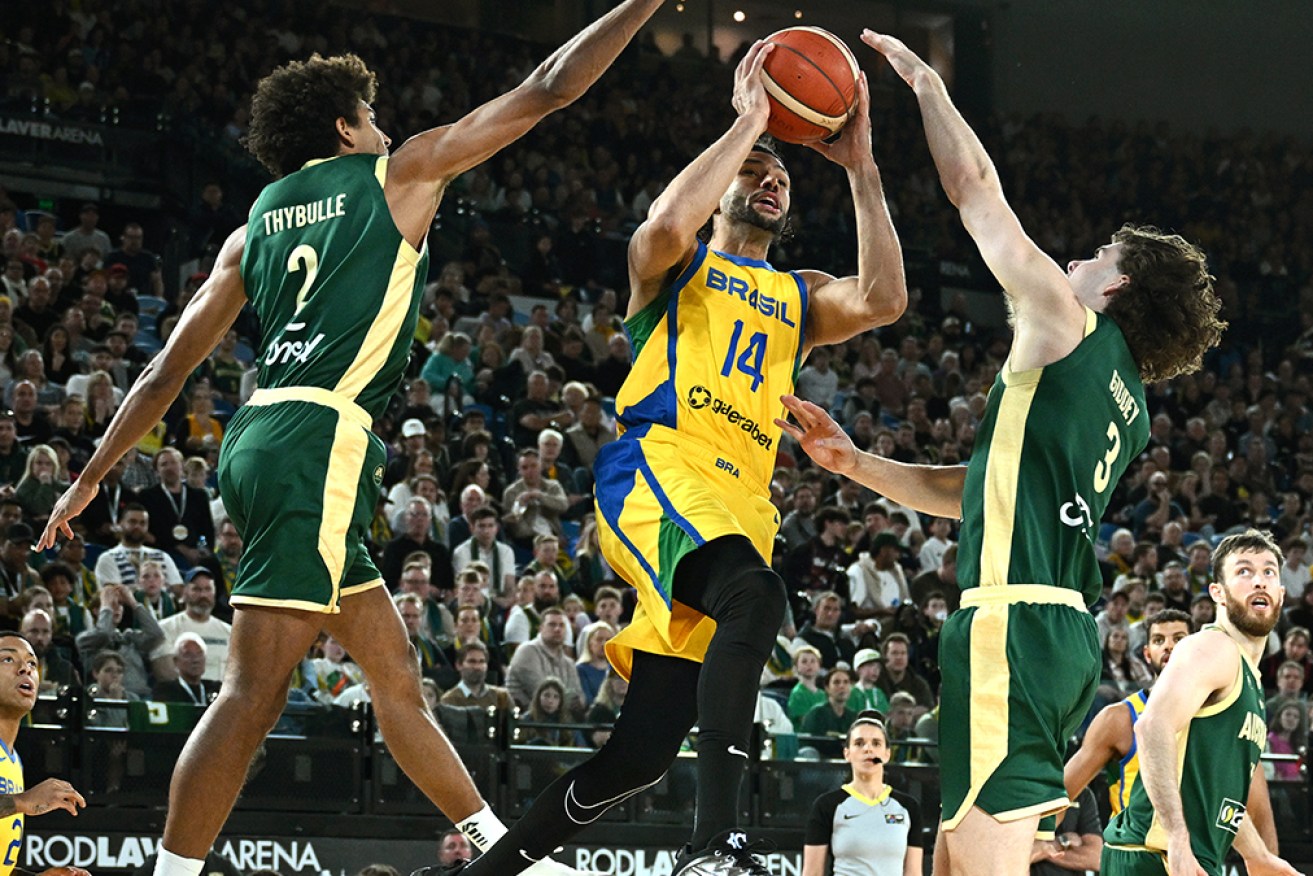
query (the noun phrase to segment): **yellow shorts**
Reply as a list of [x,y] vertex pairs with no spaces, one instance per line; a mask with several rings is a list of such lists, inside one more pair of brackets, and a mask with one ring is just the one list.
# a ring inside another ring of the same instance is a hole
[[779,523],[778,512],[767,496],[740,480],[739,467],[701,442],[666,427],[652,426],[639,436],[633,432],[601,448],[595,466],[597,523],[601,550],[610,566],[637,590],[638,604],[632,623],[606,645],[611,664],[628,679],[635,650],[702,661],[715,629],[715,621],[673,598],[674,573],[681,557],[708,542],[731,533],[746,536],[768,564]]

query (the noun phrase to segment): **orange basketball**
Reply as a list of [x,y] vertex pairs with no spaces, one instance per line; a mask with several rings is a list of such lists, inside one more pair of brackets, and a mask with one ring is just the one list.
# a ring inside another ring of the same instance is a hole
[[821,28],[800,26],[782,29],[766,39],[776,46],[763,63],[763,77],[771,108],[767,131],[777,139],[792,143],[804,143],[822,140],[838,132],[848,120],[856,105],[858,67],[854,56],[842,40]]

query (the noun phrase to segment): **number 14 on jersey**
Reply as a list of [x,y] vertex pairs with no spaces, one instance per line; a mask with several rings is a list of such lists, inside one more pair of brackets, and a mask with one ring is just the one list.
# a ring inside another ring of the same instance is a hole
[[763,371],[765,359],[767,336],[766,332],[755,332],[743,343],[744,325],[743,320],[736,320],[730,342],[729,349],[721,369],[721,376],[729,377],[734,368],[752,378],[751,392],[756,392],[764,379]]

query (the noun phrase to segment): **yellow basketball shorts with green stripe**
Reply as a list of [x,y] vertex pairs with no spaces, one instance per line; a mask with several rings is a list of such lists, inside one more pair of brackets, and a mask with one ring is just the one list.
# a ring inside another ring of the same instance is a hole
[[366,548],[368,529],[376,508],[386,456],[384,443],[370,431],[368,415],[354,404],[331,397],[333,407],[307,400],[281,400],[287,396],[319,396],[303,389],[292,394],[276,390],[259,390],[230,422],[219,463],[219,485],[224,504],[245,545],[231,600],[233,604],[288,608],[337,614],[341,598],[382,584],[381,577]]
[[702,661],[715,629],[715,621],[673,598],[674,573],[682,557],[708,542],[725,535],[744,534],[768,564],[779,523],[778,513],[768,497],[752,491],[730,464],[700,441],[668,429],[653,429],[642,438],[627,435],[601,448],[595,468],[595,488],[599,541],[604,557],[616,572],[637,590],[638,602],[632,623],[607,643],[607,653],[612,665],[628,679],[635,650]]
[[947,619],[939,639],[941,672],[940,741],[942,816],[944,829],[953,830],[974,805],[1003,822],[1059,812],[1069,804],[1062,779],[1066,743],[1090,708],[1100,675],[1101,657],[1095,622],[1077,591],[1035,584],[972,588],[963,592],[962,608]]

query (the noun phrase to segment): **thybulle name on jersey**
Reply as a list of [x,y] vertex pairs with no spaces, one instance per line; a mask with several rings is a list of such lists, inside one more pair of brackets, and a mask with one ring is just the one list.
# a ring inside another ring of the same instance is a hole
[[344,192],[312,202],[277,208],[261,215],[266,235],[273,235],[285,230],[301,228],[345,215],[345,203],[347,196]]

